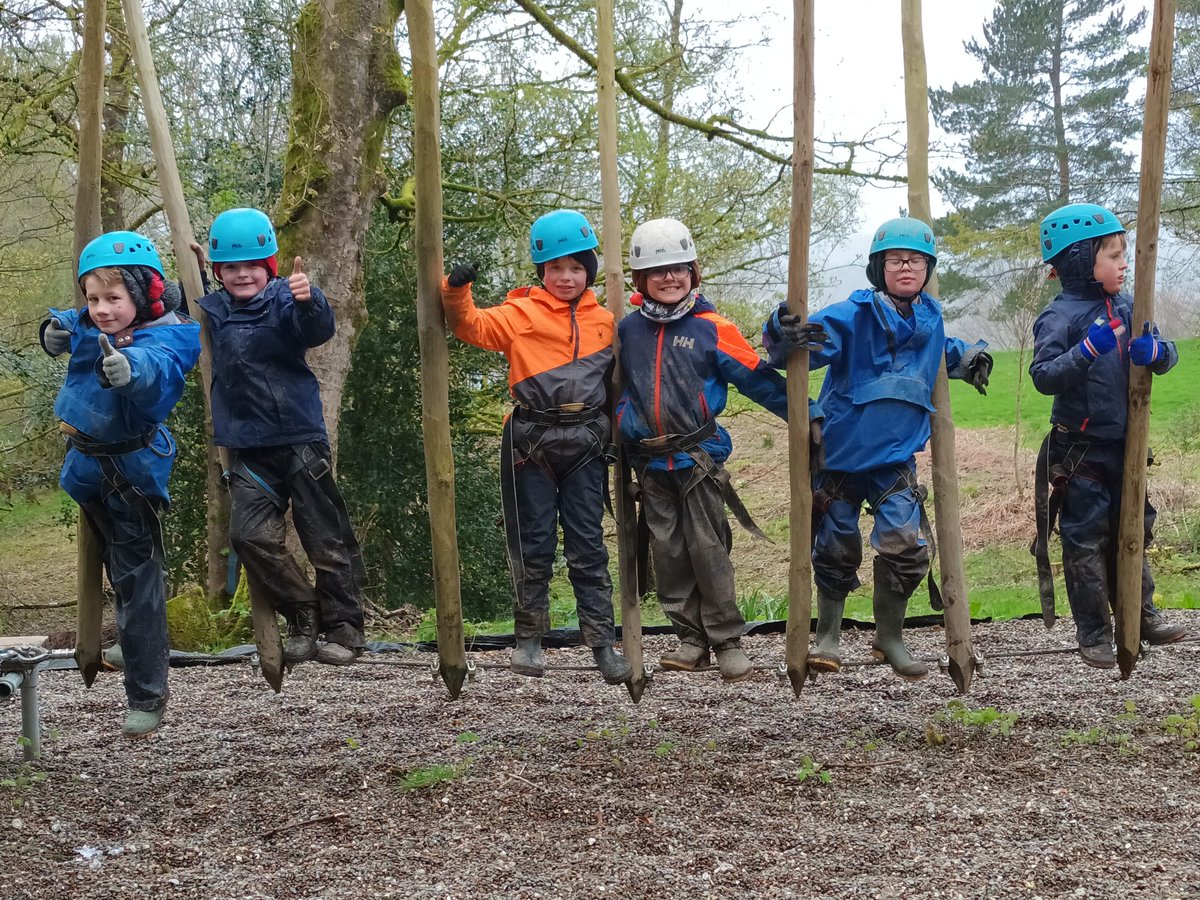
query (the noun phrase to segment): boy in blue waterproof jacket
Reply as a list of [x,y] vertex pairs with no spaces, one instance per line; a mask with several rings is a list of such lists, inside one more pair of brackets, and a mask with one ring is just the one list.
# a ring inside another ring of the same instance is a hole
[[732,488],[724,464],[732,449],[729,433],[715,421],[725,406],[729,385],[786,420],[786,381],[758,356],[733,323],[718,315],[712,303],[699,293],[700,275],[695,245],[689,230],[678,220],[666,218],[644,222],[631,237],[629,261],[637,294],[632,298],[640,313],[625,317],[619,325],[620,357],[624,386],[617,413],[621,435],[639,479],[643,510],[649,530],[659,602],[681,641],[679,648],[660,657],[663,669],[691,671],[710,667],[709,648],[714,651],[723,681],[736,682],[752,676],[752,664],[740,646],[744,619],[738,607],[730,552],[732,537],[725,510],[729,502],[742,524],[760,535]]
[[[318,380],[305,362],[306,349],[324,344],[335,332],[334,313],[323,293],[303,274],[299,257],[289,278],[278,277],[276,234],[267,215],[257,209],[231,209],[218,216],[210,229],[209,256],[223,288],[202,298],[213,355],[212,407],[215,443],[232,451],[229,485],[231,501],[230,540],[246,572],[250,588],[289,622],[283,660],[290,665],[312,659],[331,664],[353,663],[366,643],[361,600],[365,569],[345,504],[333,476]],[[316,571],[315,590],[285,545],[285,514],[290,504],[297,536]]]
[[152,241],[134,232],[109,232],[89,243],[80,256],[78,278],[87,300],[86,310],[52,310],[40,330],[41,345],[50,356],[71,353],[66,380],[54,406],[69,446],[60,476],[61,487],[78,503],[101,543],[101,553],[113,591],[128,710],[122,732],[131,738],[149,735],[160,723],[168,697],[169,651],[166,620],[165,555],[159,516],[169,505],[167,485],[177,449],[164,421],[182,395],[186,375],[199,359],[199,325],[176,312],[182,298],[177,286],[165,280],[161,261]]
[[[1129,365],[1145,366],[1158,376],[1167,373],[1179,359],[1176,347],[1147,322],[1133,339],[1132,302],[1121,290],[1127,268],[1125,228],[1111,211],[1093,204],[1071,204],[1050,213],[1041,224],[1042,255],[1062,285],[1062,291],[1039,316],[1034,326],[1034,354],[1029,371],[1037,391],[1054,397],[1050,430],[1039,458],[1038,568],[1049,569],[1044,547],[1054,524],[1050,510],[1058,508],[1065,581],[1083,662],[1098,668],[1116,667],[1110,606],[1115,609],[1116,546],[1123,480]],[[1152,644],[1166,644],[1184,638],[1184,627],[1170,624],[1153,604],[1154,580],[1144,559],[1142,581],[1141,636]],[[1145,500],[1145,541],[1150,542],[1157,511]],[[1057,482],[1052,496],[1044,498],[1051,476]],[[1041,583],[1053,588],[1047,572]]]
[[840,671],[839,644],[845,597],[860,584],[856,573],[863,557],[858,517],[864,502],[875,519],[870,541],[875,550],[873,607],[877,627],[872,650],[906,680],[919,680],[929,673],[926,665],[912,657],[901,637],[909,597],[930,569],[928,522],[923,509],[924,489],[917,483],[914,453],[924,448],[930,436],[931,393],[944,356],[949,377],[967,380],[984,394],[993,362],[982,341],[968,347],[963,341],[945,336],[941,305],[925,291],[938,257],[932,228],[918,219],[903,217],[887,221],[874,232],[866,272],[873,289],[854,291],[848,299],[824,308],[803,324],[782,305],[764,325],[764,341],[773,364],[785,366],[787,353],[804,345],[810,351],[809,368],[829,367],[818,399],[823,415],[824,461],[814,480],[814,504],[825,510],[814,527],[813,567],[817,589],[818,622],[816,642],[808,657],[809,668],[822,673]]

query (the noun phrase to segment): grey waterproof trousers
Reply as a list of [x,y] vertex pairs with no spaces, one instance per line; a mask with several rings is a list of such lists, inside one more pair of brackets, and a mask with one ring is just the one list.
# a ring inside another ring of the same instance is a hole
[[642,501],[650,536],[658,597],[662,608],[682,642],[716,650],[738,647],[745,621],[736,603],[736,589],[730,553],[732,536],[720,487],[712,478],[703,477],[689,488],[697,473],[690,467],[674,471],[646,468],[641,475]]

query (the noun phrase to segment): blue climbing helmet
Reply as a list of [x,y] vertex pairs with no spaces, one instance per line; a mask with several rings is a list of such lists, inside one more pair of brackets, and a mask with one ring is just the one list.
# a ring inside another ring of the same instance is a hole
[[1064,206],[1050,213],[1042,220],[1040,228],[1040,241],[1043,261],[1048,263],[1065,250],[1076,243],[1127,231],[1115,214],[1106,208],[1095,204],[1079,203]]
[[262,260],[276,256],[278,249],[276,234],[268,216],[260,210],[249,208],[234,208],[226,211],[217,216],[210,229],[209,246],[209,258],[214,264]]
[[166,277],[159,254],[152,241],[140,234],[130,231],[115,231],[106,233],[88,243],[81,253],[78,268],[78,279],[82,280],[86,274],[99,268],[112,267],[146,266],[157,272],[160,277]]
[[530,245],[532,261],[536,264],[541,264],[561,257],[596,249],[599,245],[595,232],[585,217],[577,211],[568,209],[559,209],[541,216],[533,224],[530,231]]
[[922,220],[910,217],[899,217],[884,222],[875,230],[869,251],[868,263],[866,270],[869,282],[878,290],[886,290],[883,263],[886,250],[903,249],[920,252],[929,259],[922,291],[932,276],[937,259],[936,243],[932,227]]

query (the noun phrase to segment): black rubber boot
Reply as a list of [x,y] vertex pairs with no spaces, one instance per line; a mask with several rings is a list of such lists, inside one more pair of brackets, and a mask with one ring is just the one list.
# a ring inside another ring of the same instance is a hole
[[605,682],[610,685],[618,685],[626,683],[633,676],[632,668],[626,659],[615,651],[611,646],[592,647],[592,653],[601,675]]
[[893,590],[876,579],[873,601],[874,614],[876,622],[876,634],[873,644],[873,655],[878,659],[886,660],[897,675],[906,680],[915,681],[925,678],[928,674],[928,665],[913,658],[902,639],[902,630],[908,597]]
[[510,669],[515,673],[533,677],[543,677],[545,669],[545,660],[541,645],[541,635],[531,637],[517,638],[510,660]]
[[822,589],[818,589],[817,596],[818,617],[815,646],[809,651],[807,665],[810,670],[827,673],[836,673],[840,671],[841,662],[839,652],[840,637],[845,603],[845,595],[837,598]]
[[319,616],[317,607],[311,605],[298,608],[285,614],[288,625],[288,634],[283,647],[283,660],[285,664],[292,665],[314,659],[318,650],[316,639],[319,629]]

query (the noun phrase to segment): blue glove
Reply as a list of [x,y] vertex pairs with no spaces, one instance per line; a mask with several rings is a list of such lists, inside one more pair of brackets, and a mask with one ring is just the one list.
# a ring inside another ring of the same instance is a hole
[[1130,342],[1129,346],[1130,360],[1134,365],[1143,366],[1150,366],[1163,356],[1163,344],[1157,337],[1157,328],[1146,321],[1142,334]]
[[1114,319],[1107,322],[1100,318],[1089,327],[1088,334],[1079,346],[1084,357],[1089,361],[1093,361],[1100,356],[1108,353],[1117,348],[1117,337],[1116,328],[1121,326],[1120,319]]

